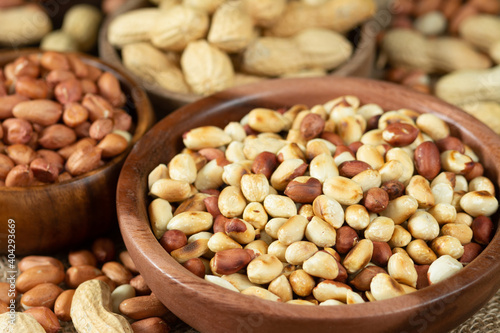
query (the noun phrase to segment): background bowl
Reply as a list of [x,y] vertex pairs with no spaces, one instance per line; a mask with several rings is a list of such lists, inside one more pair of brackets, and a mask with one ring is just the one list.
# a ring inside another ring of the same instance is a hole
[[[195,101],[203,97],[201,95],[180,93],[164,89],[156,85],[139,78],[125,68],[122,62],[118,51],[109,42],[107,37],[109,26],[115,17],[132,10],[145,7],[152,6],[148,0],[130,0],[111,15],[107,16],[102,24],[99,36],[99,53],[101,58],[128,73],[137,80],[142,87],[147,90],[152,103],[155,107],[155,111],[159,120],[172,111],[184,105]],[[381,29],[381,25],[373,20],[369,20],[360,27],[352,30],[348,35],[349,40],[354,44],[354,52],[350,59],[345,63],[333,71],[330,75],[343,76],[347,76],[368,77],[372,75],[373,66],[376,53],[376,36]]]
[[[127,105],[136,126],[130,146],[125,152],[115,157],[103,166],[86,174],[61,183],[43,186],[0,188],[0,253],[7,253],[7,221],[12,218],[15,222],[15,253],[18,255],[53,252],[101,235],[117,225],[115,200],[116,194],[116,186],[121,167],[133,144],[139,140],[152,125],[154,121],[154,114],[146,93],[128,75],[96,58],[81,54],[79,56],[85,63],[110,72],[118,78],[127,97]],[[18,57],[40,51],[36,49],[25,49],[12,51],[0,52],[0,67]]]
[[[453,134],[458,136],[480,156],[488,177],[498,185],[500,174],[500,151],[491,147],[500,147],[500,138],[483,124],[464,112],[431,96],[388,83],[364,79],[327,77],[314,79],[276,80],[232,89],[213,95],[181,108],[161,121],[139,141],[128,157],[120,175],[117,196],[117,209],[120,229],[127,248],[150,288],[165,305],[185,322],[202,332],[300,332],[307,331],[365,332],[444,332],[458,325],[471,316],[493,296],[500,286],[500,237],[498,229],[492,241],[476,259],[451,278],[414,293],[384,301],[336,307],[314,307],[279,304],[229,291],[200,279],[189,272],[168,255],[155,238],[149,225],[147,211],[148,199],[147,174],[160,163],[166,163],[182,148],[182,134],[192,128],[204,125],[224,126],[231,121],[236,121],[253,108],[258,107],[278,108],[295,104],[312,105],[325,102],[338,96],[350,94],[357,95],[363,103],[377,103],[386,110],[406,108],[435,114],[450,124]],[[492,219],[498,226],[498,213]]]

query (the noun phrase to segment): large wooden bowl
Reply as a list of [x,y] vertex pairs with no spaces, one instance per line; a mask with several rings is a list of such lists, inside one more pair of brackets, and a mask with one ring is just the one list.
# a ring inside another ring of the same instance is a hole
[[[129,11],[152,5],[148,0],[130,0],[122,6],[115,12],[104,19],[99,35],[99,53],[101,58],[106,61],[127,72],[137,80],[147,91],[154,106],[159,119],[176,109],[188,103],[193,102],[203,97],[201,95],[181,93],[167,90],[155,84],[146,81],[136,76],[125,68],[122,63],[119,53],[109,42],[107,37],[109,26],[113,19],[118,16]],[[371,77],[374,63],[376,48],[376,36],[381,29],[381,25],[378,21],[370,20],[358,28],[354,29],[350,32],[348,37],[354,44],[354,52],[350,59],[345,63],[332,71],[331,75],[344,76]]]
[[[213,95],[181,108],[161,121],[141,139],[127,158],[118,182],[117,209],[120,228],[127,248],[147,283],[162,302],[186,323],[203,332],[428,332],[445,332],[469,318],[491,298],[500,286],[500,239],[499,230],[479,257],[453,277],[411,294],[388,300],[362,304],[329,307],[321,306],[314,307],[275,303],[229,291],[200,279],[189,272],[168,255],[155,238],[148,223],[147,206],[149,202],[147,184],[148,173],[160,163],[167,163],[182,147],[182,133],[192,128],[203,125],[223,126],[229,122],[238,120],[254,107],[278,108],[295,104],[312,105],[325,102],[337,96],[352,94],[359,96],[363,103],[377,103],[386,110],[407,108],[435,114],[449,123],[453,131],[480,156],[488,176],[498,185],[500,174],[500,138],[486,126],[462,111],[431,96],[409,90],[392,84],[365,79],[328,77],[316,79],[277,80],[229,90]],[[492,219],[498,224],[498,215]]]
[[[117,225],[115,200],[116,194],[116,185],[121,167],[131,147],[121,154],[117,156],[100,168],[65,182],[43,186],[0,188],[0,247],[0,253],[7,253],[7,222],[10,218],[15,221],[15,255],[52,252],[78,244],[103,234]],[[135,144],[154,123],[154,114],[146,93],[128,75],[96,58],[81,54],[80,58],[86,63],[112,73],[118,78],[128,99],[127,105],[136,125],[131,144]],[[20,56],[40,51],[35,49],[0,52],[0,67]]]

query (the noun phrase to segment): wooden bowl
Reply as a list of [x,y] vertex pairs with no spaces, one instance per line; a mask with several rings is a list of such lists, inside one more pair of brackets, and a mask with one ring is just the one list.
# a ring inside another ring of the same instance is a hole
[[[19,255],[52,252],[74,245],[103,234],[117,225],[115,204],[116,186],[121,167],[133,144],[139,140],[154,123],[154,114],[146,93],[125,73],[96,58],[81,54],[80,58],[86,63],[112,73],[118,78],[127,97],[130,112],[133,117],[136,127],[130,147],[123,153],[117,156],[103,166],[86,174],[61,183],[41,186],[0,188],[0,253],[7,253],[7,221],[12,218],[15,222],[15,254]],[[0,65],[2,66],[20,56],[40,51],[36,49],[25,49],[13,51],[0,52]]]
[[[146,89],[155,108],[159,120],[172,111],[188,103],[193,102],[203,97],[201,95],[181,93],[167,90],[149,82],[146,82],[126,69],[122,63],[121,58],[118,52],[109,42],[107,37],[109,26],[115,17],[132,10],[152,5],[148,0],[130,0],[121,7],[114,13],[106,18],[103,23],[99,35],[99,53],[101,58],[128,73],[133,77]],[[345,63],[333,71],[330,75],[343,76],[371,77],[372,73],[375,56],[376,46],[376,37],[381,28],[380,24],[371,19],[360,28],[352,30],[349,34],[349,39],[354,43],[355,47],[352,57]]]
[[[351,94],[359,96],[362,103],[377,103],[386,110],[405,108],[435,114],[449,123],[454,135],[458,136],[480,156],[488,177],[497,185],[500,179],[500,151],[491,147],[500,147],[500,138],[486,126],[462,111],[434,97],[388,83],[365,79],[328,77],[313,79],[274,80],[220,92],[179,109],[159,122],[137,144],[127,158],[118,182],[117,207],[120,229],[128,250],[150,288],[165,305],[186,323],[203,332],[325,332],[445,332],[469,318],[491,298],[500,286],[500,235],[498,229],[492,241],[476,259],[457,274],[443,282],[401,297],[369,303],[334,307],[322,306],[313,307],[271,302],[233,292],[205,281],[189,272],[168,255],[153,235],[148,219],[147,208],[149,202],[147,181],[148,173],[160,163],[166,163],[182,148],[182,134],[189,129],[204,125],[224,126],[231,121],[237,121],[252,108],[259,107],[278,108],[295,104],[316,105],[338,96]],[[498,214],[492,220],[498,225]]]

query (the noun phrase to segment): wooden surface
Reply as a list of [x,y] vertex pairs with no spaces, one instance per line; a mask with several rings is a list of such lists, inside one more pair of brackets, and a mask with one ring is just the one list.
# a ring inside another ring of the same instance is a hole
[[[17,255],[53,252],[98,236],[104,233],[117,223],[115,206],[116,186],[119,173],[124,160],[131,148],[114,158],[102,167],[96,170],[63,183],[25,188],[17,187],[8,188],[4,187],[0,188],[0,253],[7,253],[7,220],[12,218],[15,222],[16,248]],[[81,59],[85,62],[111,72],[122,82],[122,88],[128,99],[127,105],[136,125],[131,145],[138,141],[152,125],[154,121],[154,115],[148,99],[144,91],[136,85],[129,76],[112,67],[106,65],[99,59],[84,55],[80,55]],[[19,50],[0,53],[0,62],[1,66],[19,56],[38,51],[34,50]]]
[[[490,148],[500,146],[500,138],[484,125],[466,113],[431,96],[415,92],[402,87],[386,83],[360,79],[327,77],[319,79],[276,80],[233,89],[212,96],[185,107],[160,121],[135,147],[127,159],[119,179],[117,197],[117,208],[120,228],[127,248],[150,287],[160,300],[185,322],[202,332],[274,332],[278,331],[295,332],[303,331],[364,332],[444,332],[457,326],[475,313],[493,296],[500,286],[500,238],[498,230],[492,242],[476,260],[450,279],[414,293],[389,300],[338,307],[305,307],[287,304],[278,304],[231,292],[196,277],[190,273],[166,254],[151,232],[147,216],[147,174],[160,163],[167,163],[181,148],[182,134],[189,129],[203,125],[223,126],[229,122],[238,120],[247,112],[256,106],[274,108],[299,104],[311,105],[322,103],[341,95],[351,94],[359,96],[363,103],[377,103],[387,111],[406,107],[417,111],[437,114],[451,125],[453,131],[480,156],[488,176],[498,185],[499,179],[500,151]],[[493,220],[498,224],[498,214]]]
[[[133,76],[148,93],[152,102],[155,107],[155,111],[159,119],[161,119],[173,110],[200,99],[200,95],[180,93],[164,89],[153,82],[148,82],[134,75],[123,66],[119,53],[108,41],[107,37],[109,26],[115,17],[135,9],[151,6],[151,3],[147,0],[130,0],[111,15],[107,16],[102,24],[99,36],[99,54],[101,58]],[[352,57],[344,64],[333,71],[331,75],[342,76],[371,77],[376,53],[376,37],[381,28],[380,24],[374,20],[366,22],[361,28],[356,28],[348,34],[355,47]]]

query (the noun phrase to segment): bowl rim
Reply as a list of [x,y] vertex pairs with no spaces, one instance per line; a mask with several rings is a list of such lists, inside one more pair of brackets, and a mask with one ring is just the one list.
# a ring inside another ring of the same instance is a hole
[[[500,146],[500,137],[478,120],[456,107],[430,95],[414,91],[396,84],[370,79],[335,77],[311,78],[272,80],[262,83],[232,88],[212,95],[180,108],[159,122],[141,139],[127,158],[119,178],[117,190],[117,211],[120,230],[126,246],[137,263],[139,270],[152,267],[167,280],[169,285],[180,287],[186,295],[196,296],[202,302],[209,302],[212,306],[230,309],[240,308],[244,304],[254,304],[246,309],[248,315],[261,315],[265,313],[286,317],[294,316],[309,320],[324,320],[328,318],[333,321],[371,318],[380,316],[387,312],[396,313],[411,312],[426,306],[438,304],[445,305],[457,299],[462,292],[473,289],[475,284],[485,284],[495,278],[492,290],[496,291],[500,286],[500,234],[497,217],[495,217],[497,228],[493,239],[479,256],[480,260],[474,260],[459,272],[446,280],[409,294],[386,300],[361,304],[354,304],[347,307],[298,307],[293,304],[279,304],[263,300],[256,297],[238,294],[204,280],[192,274],[165,252],[151,231],[147,211],[147,202],[138,204],[140,185],[134,177],[140,176],[140,170],[135,164],[135,156],[142,148],[144,142],[167,128],[169,123],[178,117],[186,118],[188,114],[202,105],[204,110],[216,110],[218,105],[230,103],[227,96],[237,96],[241,98],[240,104],[253,100],[247,93],[267,91],[267,93],[258,97],[264,98],[277,89],[283,89],[281,81],[287,80],[289,87],[319,85],[323,87],[335,81],[337,85],[355,85],[362,84],[366,91],[382,88],[400,96],[399,101],[409,96],[418,97],[413,106],[407,106],[431,113],[459,128],[462,134],[473,136],[472,132],[482,132],[483,137],[481,141],[489,146]],[[500,161],[500,151],[492,150],[491,154],[494,161]],[[500,174],[495,176],[494,184],[498,187]],[[212,296],[223,293],[226,297],[216,298]],[[143,277],[147,280],[153,279],[147,274]],[[484,298],[482,305],[488,300]]]
[[[133,0],[129,1],[112,14],[107,16],[103,22],[99,34],[99,55],[105,60],[116,65],[117,67],[126,72],[136,79],[143,87],[148,85],[146,90],[157,96],[174,100],[185,104],[191,103],[204,97],[205,96],[192,93],[184,93],[168,90],[160,87],[155,83],[148,82],[134,74],[124,66],[118,53],[116,48],[109,42],[107,35],[111,22],[117,17],[132,10],[151,7],[152,3],[147,0]],[[376,37],[382,26],[375,18],[376,12],[373,17],[367,20],[354,29],[359,32],[360,38],[357,46],[353,48],[353,52],[347,61],[343,63],[331,71],[328,75],[344,76],[349,75],[356,67],[360,67],[363,63],[368,61],[372,63],[371,68],[373,68],[373,54],[376,43]]]
[[[75,54],[85,63],[111,73],[123,84],[130,88],[130,97],[126,96],[134,103],[134,110],[137,121],[134,132],[128,147],[125,151],[109,160],[103,165],[93,170],[86,173],[62,182],[47,184],[22,187],[1,187],[0,191],[19,192],[28,190],[33,191],[45,191],[52,187],[68,186],[76,182],[81,182],[91,177],[124,161],[126,157],[132,148],[154,123],[155,118],[152,106],[146,93],[134,79],[127,73],[103,60],[91,55],[79,52],[67,52],[53,51],[65,54]],[[19,49],[0,51],[0,66],[2,66],[18,57],[25,56],[37,53],[41,54],[48,51],[37,48],[23,48]]]

